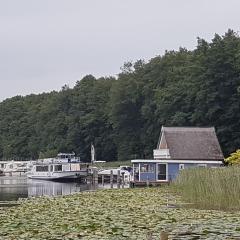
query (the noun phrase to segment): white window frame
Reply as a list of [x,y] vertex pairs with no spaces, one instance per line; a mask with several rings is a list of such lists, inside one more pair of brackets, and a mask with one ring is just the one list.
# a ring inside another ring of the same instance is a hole
[[185,165],[183,164],[179,164],[179,170],[184,170],[185,169]]
[[[168,182],[168,163],[157,163],[156,166],[156,181],[159,182]],[[160,165],[160,164],[164,165],[162,164],[166,165],[166,180],[159,180],[158,177],[158,165]]]

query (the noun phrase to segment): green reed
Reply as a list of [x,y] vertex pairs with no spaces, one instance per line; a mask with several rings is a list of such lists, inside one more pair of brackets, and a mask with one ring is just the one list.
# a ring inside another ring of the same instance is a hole
[[184,200],[190,203],[193,203],[197,206],[203,208],[225,210],[240,210],[240,167],[220,167],[218,168],[197,168],[182,170],[177,179],[174,185]]

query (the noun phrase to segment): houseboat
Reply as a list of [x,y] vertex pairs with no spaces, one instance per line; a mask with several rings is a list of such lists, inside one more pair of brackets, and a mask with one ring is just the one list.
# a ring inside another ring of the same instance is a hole
[[88,174],[88,164],[86,163],[81,163],[80,158],[75,157],[75,153],[59,153],[56,158],[41,159],[32,164],[32,166],[30,170],[27,174],[28,178],[34,179],[51,180],[65,180],[80,179],[86,177]]
[[133,164],[133,178],[132,183],[138,185],[149,183],[159,184],[164,183],[168,183],[176,179],[177,176],[181,170],[194,167],[218,167],[222,165],[224,158],[216,134],[214,127],[162,127],[157,147],[153,152],[153,159],[136,159],[131,161]]

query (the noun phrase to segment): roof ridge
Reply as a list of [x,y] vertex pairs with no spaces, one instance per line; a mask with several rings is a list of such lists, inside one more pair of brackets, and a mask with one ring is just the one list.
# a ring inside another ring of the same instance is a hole
[[162,126],[162,128],[214,128],[214,126]]
[[162,126],[162,131],[211,131],[215,132],[215,127],[166,127]]

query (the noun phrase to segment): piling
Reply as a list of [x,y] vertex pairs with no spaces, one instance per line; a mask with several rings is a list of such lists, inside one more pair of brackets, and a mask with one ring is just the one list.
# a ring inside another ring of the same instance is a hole
[[149,177],[147,177],[146,186],[149,187]]
[[111,170],[110,173],[110,183],[112,189],[113,187],[113,170]]
[[120,170],[118,170],[117,173],[117,188],[120,188]]
[[122,188],[124,188],[125,183],[124,174],[126,173],[122,172],[121,176],[122,175],[121,181],[122,185]]
[[102,175],[102,184],[104,187],[104,175]]
[[93,169],[93,178],[92,176],[93,180],[92,178],[93,185],[97,185],[98,183],[98,174],[97,169]]

